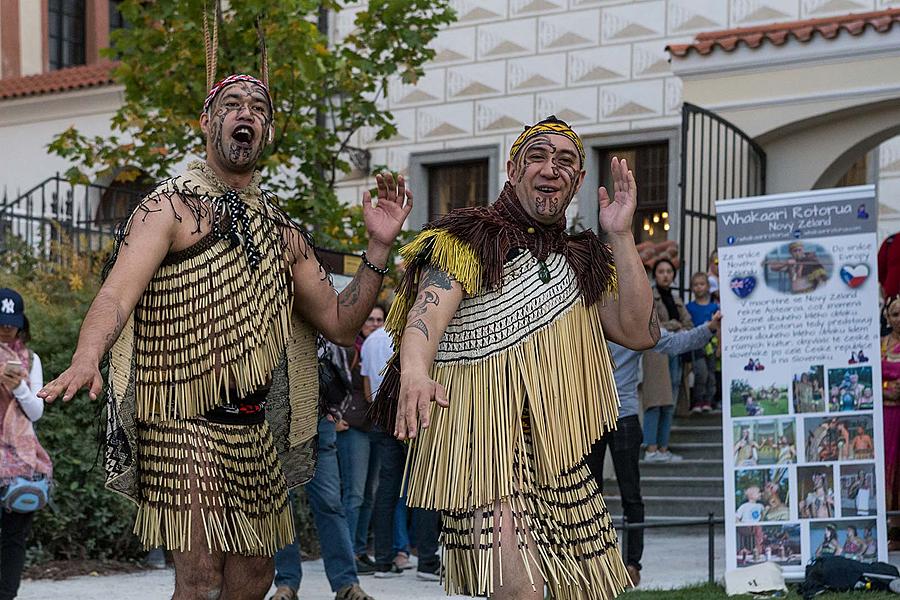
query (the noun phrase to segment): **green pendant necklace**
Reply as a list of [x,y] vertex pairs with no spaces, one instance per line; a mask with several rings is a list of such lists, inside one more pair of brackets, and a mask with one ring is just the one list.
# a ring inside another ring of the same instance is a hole
[[549,283],[551,276],[548,267],[544,261],[539,261],[539,270],[538,274],[541,281],[545,284]]

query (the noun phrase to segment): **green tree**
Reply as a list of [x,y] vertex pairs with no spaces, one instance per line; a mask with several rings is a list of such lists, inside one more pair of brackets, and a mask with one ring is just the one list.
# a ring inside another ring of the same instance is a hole
[[[221,14],[219,21],[218,78],[233,72],[260,73],[258,25],[268,46],[269,81],[276,108],[274,141],[260,162],[267,186],[278,194],[286,211],[315,228],[319,244],[341,250],[359,250],[363,245],[361,210],[348,210],[337,201],[334,188],[337,177],[350,171],[353,135],[365,128],[377,140],[389,139],[397,132],[391,113],[378,107],[393,77],[412,84],[423,74],[423,66],[435,53],[428,45],[440,29],[455,18],[448,0],[371,0],[355,15],[353,32],[330,43],[325,24],[348,9],[338,0],[230,0]],[[118,61],[113,77],[125,86],[124,103],[112,118],[110,135],[89,137],[72,127],[55,138],[49,150],[76,163],[66,176],[81,181],[112,175],[125,181],[137,178],[140,170],[157,179],[170,175],[172,166],[188,155],[204,155],[204,142],[199,126],[199,112],[206,94],[203,12],[205,2],[198,0],[125,0],[119,7],[130,27],[113,31],[108,56]]]

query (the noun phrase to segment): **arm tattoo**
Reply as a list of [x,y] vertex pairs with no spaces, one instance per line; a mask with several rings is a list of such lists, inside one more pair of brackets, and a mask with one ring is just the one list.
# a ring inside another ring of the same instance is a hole
[[358,277],[355,277],[348,285],[344,291],[339,295],[339,304],[342,306],[347,307],[356,305],[359,300],[360,294],[360,286]]
[[115,323],[113,329],[106,334],[103,353],[104,354],[110,350],[119,336],[125,324],[121,309],[117,305],[115,308]]
[[649,333],[651,338],[654,342],[658,342],[661,335],[659,321],[657,312],[655,308],[651,309],[651,314],[649,324]]
[[410,318],[414,318],[422,316],[426,311],[429,305],[439,305],[440,301],[439,296],[434,292],[426,289],[421,292],[418,299],[410,311]]
[[451,290],[453,280],[449,274],[442,270],[431,268],[426,268],[420,283],[421,289],[433,286],[445,290]]
[[428,328],[422,320],[423,319],[418,319],[406,327],[406,329],[414,329],[418,330],[425,336],[426,340],[430,340]]

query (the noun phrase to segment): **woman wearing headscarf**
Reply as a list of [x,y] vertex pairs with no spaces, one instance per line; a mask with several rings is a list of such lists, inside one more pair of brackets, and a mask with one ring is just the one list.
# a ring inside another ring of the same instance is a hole
[[[48,455],[37,440],[32,423],[43,415],[43,400],[34,395],[43,385],[43,373],[40,359],[26,344],[30,340],[29,325],[24,313],[24,303],[21,295],[9,288],[1,288],[0,293],[0,499],[5,497],[9,486],[19,478],[31,480],[52,477],[52,465]],[[16,597],[24,564],[26,545],[35,513],[0,509],[0,600],[11,600]]]

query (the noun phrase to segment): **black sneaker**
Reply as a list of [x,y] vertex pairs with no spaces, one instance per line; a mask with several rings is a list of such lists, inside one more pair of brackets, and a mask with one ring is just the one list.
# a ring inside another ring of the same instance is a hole
[[374,574],[374,578],[394,578],[399,577],[403,575],[403,570],[398,567],[394,564],[391,564],[390,567],[376,567]]
[[443,571],[440,564],[437,564],[430,568],[424,568],[420,565],[416,573],[417,579],[425,581],[441,581]]
[[366,554],[356,556],[355,560],[356,564],[356,570],[358,575],[370,575],[376,572],[376,568],[374,563]]

